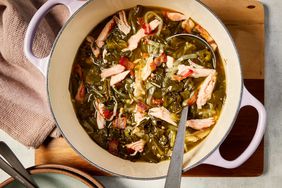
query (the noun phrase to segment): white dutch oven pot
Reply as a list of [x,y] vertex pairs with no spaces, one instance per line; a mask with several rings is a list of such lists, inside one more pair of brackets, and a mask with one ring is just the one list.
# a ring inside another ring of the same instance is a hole
[[[189,152],[184,154],[183,171],[186,171],[200,164],[209,164],[225,168],[236,168],[245,162],[254,152],[260,143],[265,130],[266,117],[266,113],[263,105],[249,93],[243,85],[239,57],[233,41],[230,35],[220,20],[214,14],[198,1],[192,0],[114,0],[76,1],[78,0],[49,0],[36,12],[29,25],[26,34],[24,44],[24,51],[26,56],[32,64],[36,66],[47,78],[47,88],[51,110],[59,128],[72,147],[82,156],[95,166],[111,174],[123,176],[131,178],[157,178],[166,176],[169,163],[169,161],[165,161],[158,163],[133,162],[119,158],[111,154],[96,144],[87,134],[79,123],[75,114],[68,89],[70,75],[75,56],[80,45],[89,32],[101,21],[119,10],[133,7],[139,4],[147,6],[155,6],[167,8],[179,11],[191,17],[208,31],[215,40],[218,45],[222,59],[224,59],[224,65],[226,76],[226,87],[227,97],[220,116],[217,123],[207,138]],[[219,147],[230,131],[237,116],[239,109],[246,105],[250,105],[257,109],[259,115],[257,127],[255,134],[249,145],[243,153],[237,158],[231,161],[226,160],[220,155]],[[67,22],[62,28],[55,41],[50,54],[46,57],[41,59],[35,56],[32,52],[32,43],[36,29],[39,23],[51,8],[58,4],[62,4],[67,7],[71,15]]]

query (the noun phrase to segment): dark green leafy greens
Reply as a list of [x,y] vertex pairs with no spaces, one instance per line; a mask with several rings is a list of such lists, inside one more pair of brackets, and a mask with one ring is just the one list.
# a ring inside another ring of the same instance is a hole
[[[183,37],[174,37],[169,40],[166,39],[176,34],[188,32],[201,36],[201,31],[194,26],[188,30],[183,26],[183,20],[173,22],[166,13],[174,11],[151,7],[138,6],[124,11],[130,30],[126,35],[116,24],[112,26],[101,48],[98,47],[95,41],[99,36],[105,26],[112,16],[106,19],[93,29],[86,40],[82,43],[78,51],[70,78],[69,88],[77,117],[85,130],[95,142],[113,154],[125,159],[136,161],[158,162],[170,158],[177,131],[177,126],[183,106],[190,105],[189,119],[193,123],[186,129],[185,151],[189,150],[207,136],[218,118],[225,98],[225,76],[223,66],[217,50],[217,63],[216,70],[213,70],[212,61],[212,55],[208,48],[203,47],[197,40],[193,40]],[[216,81],[210,99],[206,101],[204,105],[199,106],[198,99],[205,81],[209,77],[213,78],[212,74],[216,75]],[[134,50],[123,50],[128,47],[130,39],[143,29],[145,33]],[[192,121],[196,119],[204,120],[214,118],[209,127],[198,128],[199,124]],[[102,77],[102,73],[114,67],[117,72],[109,76]],[[159,24],[155,30],[150,29],[150,23],[156,19]],[[113,84],[114,77],[120,74],[127,74]],[[190,69],[182,74],[179,66]],[[208,74],[199,76],[203,69],[207,69]],[[119,13],[114,15],[118,17]]]

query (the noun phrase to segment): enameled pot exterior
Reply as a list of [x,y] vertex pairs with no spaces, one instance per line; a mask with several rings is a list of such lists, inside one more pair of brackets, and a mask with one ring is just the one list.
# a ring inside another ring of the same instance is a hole
[[[172,9],[184,13],[187,17],[191,17],[208,31],[217,43],[224,65],[226,76],[226,92],[227,96],[219,119],[215,126],[207,138],[196,147],[184,155],[183,168],[184,172],[202,163],[210,164],[227,168],[234,168],[239,166],[247,160],[257,148],[263,136],[265,129],[266,114],[263,105],[249,93],[243,85],[239,57],[233,41],[228,32],[220,20],[209,10],[203,5],[195,0],[177,0],[173,1],[169,0],[103,0],[88,1],[66,0],[48,0],[38,11],[33,17],[27,30],[25,41],[24,50],[27,57],[33,64],[39,68],[45,76],[48,70],[47,79],[47,88],[51,109],[55,119],[64,136],[76,151],[94,165],[103,170],[115,175],[119,175],[131,178],[157,178],[166,176],[168,167],[169,161],[164,161],[156,164],[152,163],[136,162],[127,161],[112,155],[92,141],[79,123],[72,105],[69,90],[68,92],[69,79],[73,62],[78,49],[80,45],[89,32],[101,21],[119,10],[133,7],[137,5],[154,6]],[[256,132],[251,142],[245,151],[236,159],[232,161],[228,161],[222,158],[218,149],[230,131],[241,107],[251,105],[257,109],[259,116],[258,124]],[[63,4],[67,6],[72,15],[61,30],[57,37],[50,54],[47,58],[40,59],[34,56],[31,50],[31,46],[35,30],[39,22],[49,10],[56,4]]]

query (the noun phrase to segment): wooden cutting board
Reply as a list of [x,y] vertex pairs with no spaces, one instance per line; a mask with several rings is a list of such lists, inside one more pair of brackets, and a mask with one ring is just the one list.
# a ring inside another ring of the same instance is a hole
[[[255,0],[202,0],[211,10],[215,12],[228,28],[237,46],[240,56],[244,79],[244,83],[251,93],[262,102],[264,102],[264,10],[263,5]],[[43,164],[62,164],[77,168],[94,175],[108,175],[100,171],[78,155],[68,144],[63,137],[55,139],[47,139],[43,145],[35,151],[35,161],[36,165]],[[234,159],[241,154],[250,142],[255,131],[257,122],[257,113],[252,107],[244,107],[240,112],[238,117],[231,132],[220,148],[223,156],[228,160]],[[208,165],[201,165],[194,168],[183,174],[185,176],[197,176],[201,177],[208,176],[244,176],[248,177],[253,176],[258,176],[263,173],[264,159],[264,145],[262,141],[258,148],[249,160],[239,167],[234,169],[225,169]]]

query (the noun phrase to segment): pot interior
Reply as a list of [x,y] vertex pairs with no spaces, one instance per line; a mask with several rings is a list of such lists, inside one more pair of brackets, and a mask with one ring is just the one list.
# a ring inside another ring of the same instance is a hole
[[230,130],[236,117],[241,99],[242,82],[242,78],[239,59],[235,46],[228,32],[219,20],[210,11],[197,1],[193,0],[178,0],[174,1],[168,0],[157,0],[153,1],[149,0],[118,0],[114,1],[108,0],[97,0],[89,2],[70,18],[58,36],[53,47],[49,65],[47,86],[51,108],[56,121],[65,137],[73,147],[78,152],[94,165],[106,171],[116,175],[120,175],[132,178],[155,178],[165,176],[167,172],[169,161],[165,161],[158,163],[133,162],[119,158],[109,153],[94,142],[87,134],[79,123],[74,110],[68,88],[72,65],[78,49],[80,45],[89,32],[100,22],[105,18],[113,14],[119,10],[133,7],[138,5],[162,7],[172,9],[183,13],[187,16],[191,17],[211,34],[218,46],[223,62],[226,75],[226,100],[219,119],[217,123],[207,138],[187,153],[184,156],[183,169],[187,170],[199,164],[222,142]]

